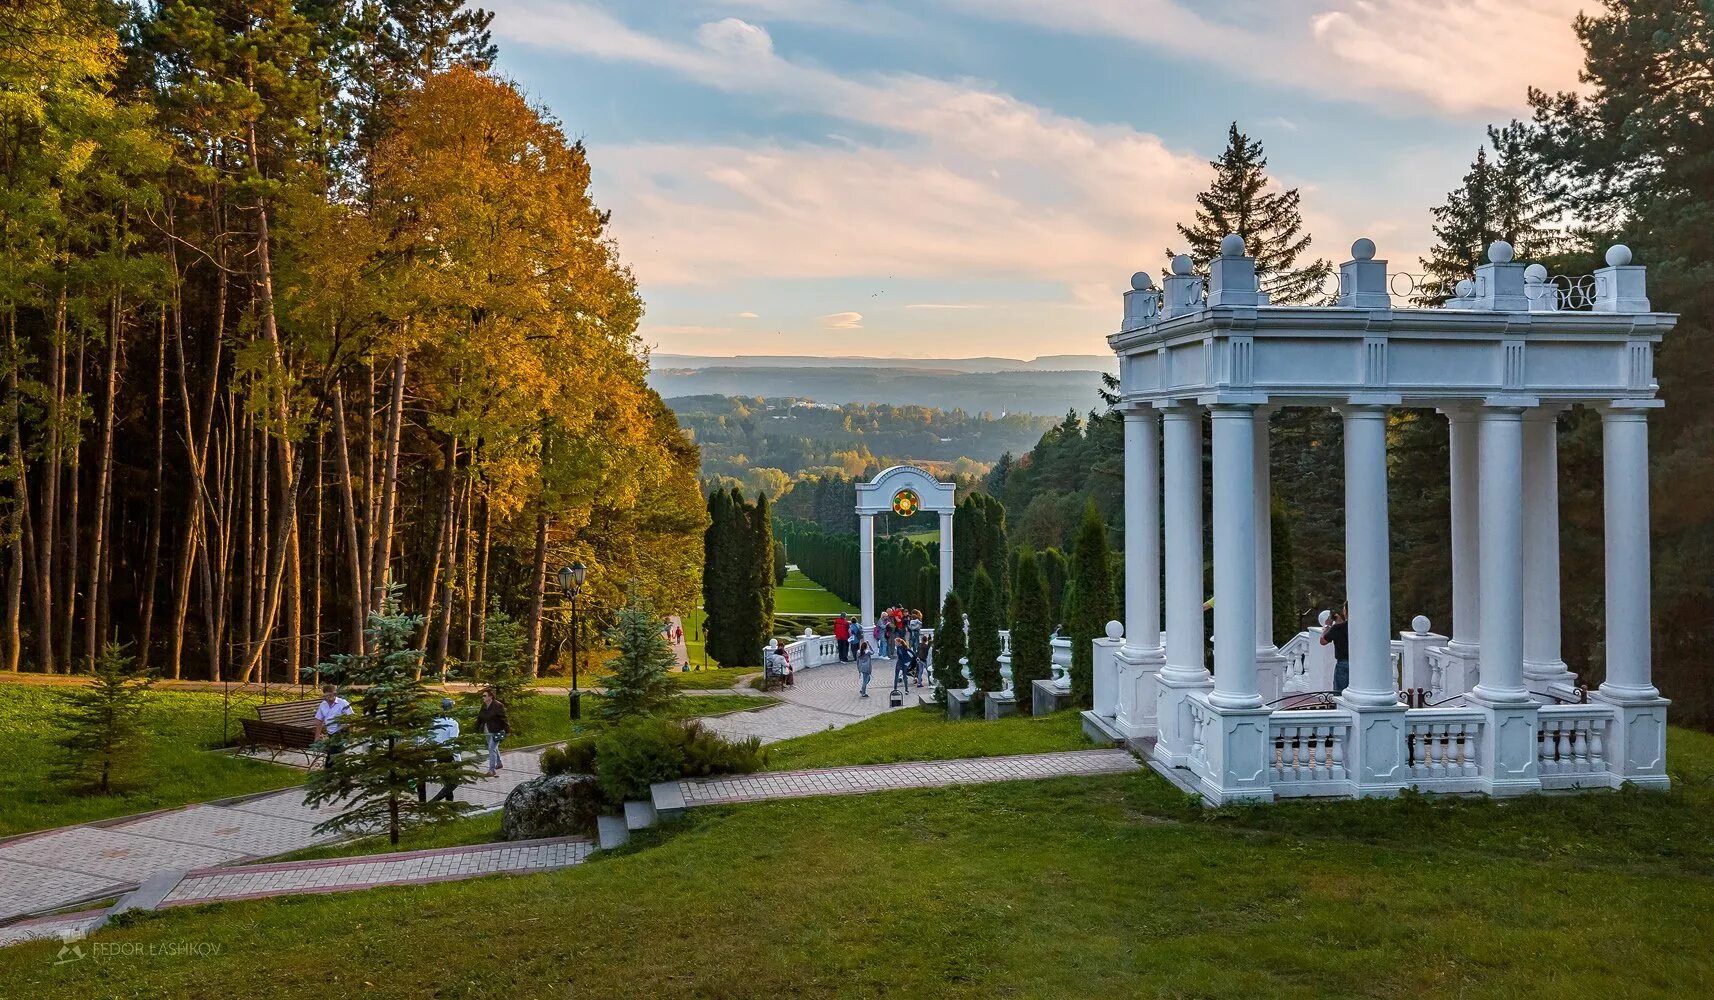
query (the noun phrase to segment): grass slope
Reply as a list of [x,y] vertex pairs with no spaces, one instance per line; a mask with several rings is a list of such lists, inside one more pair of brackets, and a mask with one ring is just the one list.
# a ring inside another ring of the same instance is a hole
[[835,614],[842,612],[849,614],[856,613],[855,609],[798,570],[789,570],[785,583],[775,589],[775,614],[791,614],[816,613]]
[[1048,752],[1085,748],[1091,746],[1081,729],[1078,711],[1065,711],[1042,717],[1013,716],[991,722],[947,722],[942,709],[930,705],[885,713],[844,728],[786,740],[768,747],[767,770],[787,770],[922,760],[953,759]]
[[[56,720],[64,711],[59,695],[68,685],[0,683],[0,799],[0,836],[119,816],[293,785],[302,780],[301,771],[205,750],[223,745],[223,697],[215,692],[158,691],[152,695],[145,717],[150,736],[140,766],[129,786],[118,794],[84,796],[62,789],[51,774],[62,753],[52,741],[59,731]],[[240,733],[239,717],[253,717],[258,697],[233,698],[229,731],[234,737]]]
[[[1316,997],[1686,997],[1714,990],[1714,959],[1701,943],[1714,939],[1714,841],[1706,835],[1714,784],[1714,737],[1672,732],[1676,792],[1486,803],[1407,800],[1202,810],[1152,774],[912,791],[697,810],[680,826],[642,838],[633,848],[560,873],[171,910],[126,919],[94,940],[136,952],[54,966],[55,941],[0,950],[0,978],[23,997],[259,997],[353,994],[375,997],[1075,996]],[[197,942],[213,953],[201,958],[148,950],[164,942]]]

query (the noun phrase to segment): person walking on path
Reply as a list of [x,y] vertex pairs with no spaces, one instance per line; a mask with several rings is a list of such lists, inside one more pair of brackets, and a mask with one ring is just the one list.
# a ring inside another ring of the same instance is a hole
[[[433,719],[432,742],[444,749],[436,754],[442,762],[451,762],[456,752],[451,745],[460,735],[460,727],[457,719],[453,717],[454,703],[451,698],[442,698],[440,705],[440,713]],[[436,795],[432,801],[453,801],[457,780],[452,778]],[[418,802],[429,801],[427,797],[427,780],[420,777],[417,781]]]
[[850,657],[851,623],[842,612],[835,620],[833,628],[837,646],[838,658],[840,662],[848,662]]
[[904,692],[908,694],[911,674],[915,664],[915,658],[904,638],[900,637],[894,640],[896,647],[896,656],[894,686],[895,690],[903,683]]
[[1333,645],[1335,664],[1334,668],[1333,691],[1335,695],[1341,694],[1348,684],[1349,670],[1348,603],[1341,613],[1332,614],[1330,623],[1323,630],[1319,643],[1324,646]]
[[496,776],[501,766],[499,747],[509,730],[509,719],[507,706],[498,700],[492,688],[485,688],[481,693],[482,705],[477,714],[476,722],[477,730],[485,734],[488,757],[488,777]]
[[872,648],[867,640],[861,640],[858,646],[855,656],[860,678],[860,698],[868,698],[867,690],[872,674],[872,663],[873,657]]
[[314,737],[316,741],[327,741],[323,768],[330,769],[333,761],[340,751],[339,741],[330,739],[342,730],[344,724],[338,720],[345,715],[354,714],[348,699],[338,696],[335,685],[328,683],[322,685],[322,698],[315,711]]

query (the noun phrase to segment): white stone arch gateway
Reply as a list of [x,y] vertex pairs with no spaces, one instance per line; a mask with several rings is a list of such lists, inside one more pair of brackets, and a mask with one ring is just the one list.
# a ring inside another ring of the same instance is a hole
[[955,509],[955,486],[941,482],[924,470],[910,465],[896,465],[884,470],[868,483],[857,484],[856,510],[860,526],[859,557],[860,561],[861,621],[866,630],[875,622],[874,583],[874,515],[884,513],[914,514],[920,510],[939,514],[940,531],[939,578],[939,600],[942,606],[952,587],[953,520]]

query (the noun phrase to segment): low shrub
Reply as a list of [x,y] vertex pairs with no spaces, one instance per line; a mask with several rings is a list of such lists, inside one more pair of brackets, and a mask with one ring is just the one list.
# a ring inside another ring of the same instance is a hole
[[752,773],[761,769],[765,760],[759,739],[754,737],[733,741],[709,731],[696,722],[691,722],[684,726],[684,749],[683,775],[689,777],[721,774]]
[[614,804],[628,800],[647,798],[651,784],[680,778],[683,774],[685,731],[683,725],[674,721],[642,717],[617,726],[600,736],[596,744],[595,772],[605,796]]
[[540,760],[540,767],[544,775],[572,774],[591,774],[595,773],[596,739],[592,734],[570,740],[563,744],[552,746],[543,751]]

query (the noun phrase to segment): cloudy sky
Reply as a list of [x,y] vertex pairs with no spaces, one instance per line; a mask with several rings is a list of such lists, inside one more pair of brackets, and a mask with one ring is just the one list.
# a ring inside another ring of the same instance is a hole
[[502,70],[589,144],[597,193],[648,302],[643,336],[661,351],[677,353],[1023,357],[1104,351],[1131,271],[1160,266],[1234,121],[1265,144],[1276,180],[1301,189],[1316,253],[1340,261],[1355,237],[1372,237],[1397,270],[1412,270],[1429,240],[1428,212],[1460,178],[1488,124],[1523,115],[1526,87],[1574,88],[1580,53],[1570,25],[1581,0],[575,0],[482,0],[494,12]]

